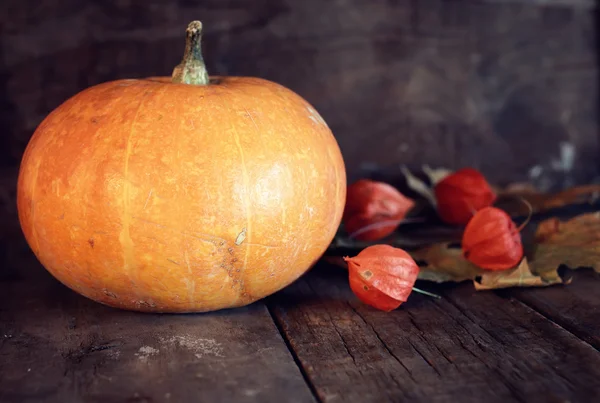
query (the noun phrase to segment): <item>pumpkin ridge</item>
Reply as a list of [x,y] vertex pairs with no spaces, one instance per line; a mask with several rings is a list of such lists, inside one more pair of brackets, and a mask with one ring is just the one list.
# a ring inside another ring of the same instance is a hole
[[[123,252],[123,267],[132,285],[133,292],[137,295],[139,300],[138,285],[134,279],[131,268],[134,258],[134,248],[133,241],[130,234],[130,227],[132,219],[130,193],[131,184],[129,180],[129,161],[133,148],[132,140],[135,130],[135,126],[139,117],[139,113],[145,101],[152,92],[145,92],[140,100],[130,127],[126,145],[126,149],[124,159],[123,184],[123,211],[121,218],[123,228],[119,236],[119,240],[121,244]],[[134,277],[139,278],[139,269]]]
[[[248,173],[245,160],[243,149],[241,145],[239,134],[234,124],[230,124],[234,136],[234,140],[238,149],[240,156],[242,172],[242,177],[245,188],[244,197],[243,197],[246,213],[246,245],[243,263],[238,276],[236,277],[239,284],[238,293],[238,300],[248,295],[244,282],[250,248],[250,243],[252,238],[252,234],[250,214],[250,201],[248,197],[249,183]],[[227,110],[224,99],[220,98],[225,107]],[[255,123],[257,134],[259,134],[258,129]]]
[[[337,165],[335,162],[335,158],[332,154],[330,149],[328,147],[327,150],[327,154],[330,161],[334,168],[334,171],[336,187],[335,195],[336,195],[334,202],[334,212],[339,211],[340,211],[339,204],[340,206],[340,180]],[[340,210],[343,211],[343,208]]]
[[190,276],[190,281],[185,283],[188,287],[188,292],[189,296],[188,297],[191,304],[194,305],[195,303],[195,292],[196,282],[193,275],[193,271],[189,260],[188,245],[186,241],[185,243],[184,256],[184,260]]
[[41,163],[41,159],[36,163],[35,173],[33,177],[34,178],[32,186],[32,194],[30,216],[31,216],[30,221],[32,224],[32,230],[31,232],[33,236],[33,241],[35,244],[36,249],[36,253],[40,251],[39,240],[37,232],[35,225],[35,206],[37,198],[36,197],[36,191],[38,187],[37,184],[39,176],[39,172]]
[[[187,237],[190,235],[185,231],[179,231],[182,237],[183,249],[183,256],[185,264],[189,275],[188,279],[185,283],[187,287],[188,297],[191,306],[194,306],[196,302],[196,281],[192,267],[190,263],[189,256],[189,245]],[[181,133],[181,127],[183,124],[183,119],[180,118],[176,133]],[[174,142],[178,145],[182,143],[181,134],[180,134],[178,139]],[[179,216],[181,216],[181,205],[178,203],[176,203]],[[211,240],[206,240],[198,236],[197,239],[203,239],[201,240],[212,244]],[[170,84],[165,84],[165,93],[167,86]]]

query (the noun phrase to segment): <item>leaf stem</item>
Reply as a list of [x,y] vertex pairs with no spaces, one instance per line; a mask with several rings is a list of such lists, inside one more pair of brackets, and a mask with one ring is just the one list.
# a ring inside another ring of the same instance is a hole
[[525,204],[528,208],[529,211],[527,219],[517,228],[517,232],[521,232],[530,221],[532,217],[533,213],[533,208],[531,204],[525,199],[521,197],[519,197],[520,201]]
[[349,238],[354,238],[361,234],[362,234],[371,230],[382,228],[382,227],[399,226],[403,224],[412,223],[424,222],[425,221],[423,217],[411,217],[409,218],[405,218],[398,220],[386,220],[373,223],[365,226],[359,229],[348,235]]
[[440,296],[436,294],[425,291],[420,289],[416,287],[412,287],[412,290],[418,293],[432,297],[437,299],[441,299],[441,296]]

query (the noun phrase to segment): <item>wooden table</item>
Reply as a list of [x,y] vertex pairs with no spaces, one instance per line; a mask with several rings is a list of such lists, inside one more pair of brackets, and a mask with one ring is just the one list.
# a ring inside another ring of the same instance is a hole
[[76,295],[53,279],[29,256],[23,257],[23,268],[4,270],[0,282],[0,402],[312,402],[537,402],[591,402],[600,400],[600,275],[590,270],[573,271],[573,284],[540,289],[505,290],[501,292],[475,292],[471,284],[423,288],[437,291],[444,297],[439,300],[415,294],[399,309],[390,313],[378,312],[358,302],[349,289],[345,271],[322,263],[293,285],[266,300],[242,309],[195,315],[155,315],[120,311],[103,306]]

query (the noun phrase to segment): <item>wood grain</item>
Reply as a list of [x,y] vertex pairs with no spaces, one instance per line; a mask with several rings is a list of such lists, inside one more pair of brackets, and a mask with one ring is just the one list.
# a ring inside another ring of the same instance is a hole
[[589,269],[566,272],[566,278],[572,280],[568,286],[551,287],[543,289],[514,289],[502,294],[518,299],[548,318],[600,350],[600,297],[598,290],[600,279],[600,274]]
[[4,279],[0,284],[0,402],[191,402],[195,401],[232,402],[277,401],[283,395],[291,402],[313,402],[313,396],[263,304],[258,303],[243,309],[200,315],[148,315],[115,310],[92,302],[71,292],[36,267],[27,281]]
[[349,289],[344,271],[325,265],[313,271],[301,281],[272,298],[272,309],[300,362],[322,401],[331,402],[421,401],[426,402],[499,402],[503,401],[534,402],[564,401],[585,402],[597,393],[600,383],[598,379],[600,354],[592,347],[516,300],[502,298],[487,292],[475,292],[470,284],[438,289],[444,297],[439,300],[412,294],[406,305],[390,313],[378,312],[358,302]]
[[[117,78],[168,75],[181,58],[185,25],[196,17],[206,22],[205,53],[210,73],[259,76],[288,86],[311,102],[331,126],[344,153],[350,181],[374,171],[395,170],[399,164],[457,167],[469,165],[480,169],[494,182],[533,180],[543,191],[593,181],[599,174],[597,25],[598,15],[593,1],[540,0],[420,1],[354,0],[339,2],[276,0],[149,1],[3,0],[0,9],[0,309],[0,401],[94,402],[254,401],[315,401],[262,302],[241,310],[203,315],[157,316],[115,311],[78,297],[44,274],[22,239],[14,207],[16,175],[21,155],[35,128],[49,112],[73,94],[89,86]],[[417,401],[432,402],[517,402],[592,401],[599,391],[596,276],[582,272],[577,288],[553,288],[501,294],[472,292],[470,285],[441,289],[442,301],[413,295],[404,308],[387,315],[359,304],[348,289],[343,271],[316,271],[269,300],[270,309],[321,402]]]
[[365,170],[393,168],[399,164],[444,166],[454,168],[469,165],[479,168],[494,181],[533,179],[543,188],[554,188],[594,179],[598,173],[598,91],[594,2],[577,2],[473,1],[449,2],[438,0],[407,1],[357,0],[338,2],[271,0],[203,1],[153,1],[148,7],[132,2],[6,0],[0,22],[0,107],[2,165],[15,166],[32,132],[47,113],[67,98],[90,85],[117,78],[169,74],[182,56],[184,26],[195,17],[206,22],[205,49],[209,70],[212,74],[255,75],[286,85],[312,102],[331,126],[341,145],[351,179],[365,174]]

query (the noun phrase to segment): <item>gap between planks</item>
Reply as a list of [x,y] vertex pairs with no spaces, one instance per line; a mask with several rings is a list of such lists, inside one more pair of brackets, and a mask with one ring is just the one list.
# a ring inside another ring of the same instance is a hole
[[552,323],[562,330],[572,335],[576,338],[578,338],[581,342],[586,344],[600,353],[600,348],[594,344],[589,342],[585,339],[583,334],[573,327],[566,322],[561,321],[561,323],[557,322],[557,320],[545,314],[539,310],[533,305],[521,300],[517,297],[512,296],[508,297],[500,294],[501,298],[511,298],[522,305],[527,309],[541,316],[545,319]]
[[[426,316],[414,316],[412,311],[403,315],[374,313],[361,305],[353,306],[344,275],[320,264],[317,269],[286,290],[268,300],[267,305],[275,323],[308,384],[318,400],[324,402],[357,396],[347,395],[361,392],[374,399],[393,400],[401,396],[423,401],[432,397],[443,398],[459,392],[452,384],[465,381],[464,376],[482,371],[494,378],[470,379],[471,387],[464,386],[465,397],[485,396],[492,399],[504,396],[513,401],[523,401],[542,390],[547,397],[569,395],[577,400],[597,386],[595,382],[579,391],[572,389],[573,383],[583,386],[568,369],[574,362],[548,358],[547,353],[564,351],[557,344],[567,343],[567,350],[583,357],[586,350],[596,353],[597,349],[551,318],[517,299],[497,307],[493,300],[500,297],[497,291],[488,294],[471,292],[465,285],[454,287],[440,286],[446,301],[445,306],[418,298],[407,304]],[[559,383],[547,390],[549,379],[541,378],[539,372],[531,381],[524,384],[518,382],[518,375],[534,374],[541,366],[547,370],[554,368],[551,378]],[[472,311],[467,308],[471,301],[483,303]],[[417,383],[408,379],[409,373],[415,369]],[[590,365],[597,357],[587,357],[581,364]],[[360,317],[361,325],[353,322],[352,313]],[[397,362],[394,366],[386,359],[387,354]],[[403,330],[402,323],[415,328]],[[443,323],[430,322],[437,316]],[[444,318],[444,312],[457,322]],[[368,333],[369,328],[376,334],[373,338]],[[438,385],[434,388],[425,378]],[[415,342],[418,351],[411,352]],[[528,350],[527,343],[537,348]],[[477,390],[478,385],[490,390]],[[382,390],[381,383],[387,384]]]
[[316,402],[323,403],[322,399],[319,396],[315,386],[311,381],[309,376],[304,366],[301,362],[299,356],[291,345],[290,340],[288,336],[283,328],[284,324],[281,322],[279,320],[273,311],[270,300],[265,301],[265,305],[272,320],[287,348],[294,361],[304,380],[311,392]]

